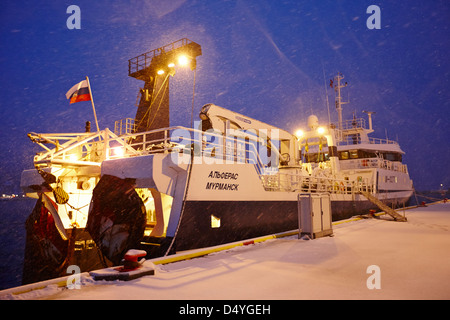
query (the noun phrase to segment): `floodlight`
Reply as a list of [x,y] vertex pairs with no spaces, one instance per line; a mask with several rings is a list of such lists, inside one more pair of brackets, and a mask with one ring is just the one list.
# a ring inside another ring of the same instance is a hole
[[178,62],[180,66],[184,66],[188,64],[189,62],[189,60],[187,56],[185,55],[180,55],[178,58]]
[[304,134],[303,130],[300,129],[295,132],[295,135],[297,138],[301,138]]

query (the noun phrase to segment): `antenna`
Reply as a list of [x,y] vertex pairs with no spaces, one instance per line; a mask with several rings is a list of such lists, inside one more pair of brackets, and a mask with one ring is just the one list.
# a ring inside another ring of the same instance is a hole
[[376,113],[377,112],[369,111],[364,111],[362,112],[368,114],[369,126],[369,130],[373,130],[372,119],[372,115]]
[[331,118],[330,114],[329,101],[327,91],[326,85],[325,74],[323,63],[322,61],[323,76],[324,81],[324,85],[325,93],[327,107],[328,115],[328,123],[331,124]]

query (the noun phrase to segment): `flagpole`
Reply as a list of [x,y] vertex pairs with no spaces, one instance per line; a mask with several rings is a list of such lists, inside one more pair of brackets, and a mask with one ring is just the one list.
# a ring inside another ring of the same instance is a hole
[[86,78],[88,85],[90,95],[91,99],[91,102],[93,109],[94,116],[97,129],[97,131],[100,131],[96,114],[94,102],[92,93],[88,76],[86,76]]

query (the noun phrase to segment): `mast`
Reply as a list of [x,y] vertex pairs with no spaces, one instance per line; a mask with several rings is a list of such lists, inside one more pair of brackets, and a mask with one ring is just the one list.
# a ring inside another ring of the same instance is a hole
[[[202,54],[200,45],[186,38],[183,38],[167,45],[142,54],[129,60],[129,76],[144,81],[144,88],[140,90],[141,96],[138,108],[134,122],[135,126],[135,132],[143,132],[170,126],[169,91],[169,76],[175,76],[175,66],[189,65],[193,71],[196,67],[196,57]],[[163,139],[163,133],[159,133],[161,136]]]
[[336,94],[335,100],[335,104],[338,114],[338,129],[342,130],[342,105],[348,103],[348,101],[344,102],[342,99],[341,92],[341,88],[343,88],[347,86],[347,82],[344,82],[346,83],[342,85],[340,81],[344,79],[344,76],[340,72],[334,77],[334,81],[330,79],[330,87],[333,87],[334,84],[335,95]]

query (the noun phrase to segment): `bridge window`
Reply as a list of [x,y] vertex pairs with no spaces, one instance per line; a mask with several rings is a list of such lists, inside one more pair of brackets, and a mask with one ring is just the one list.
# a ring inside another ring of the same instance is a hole
[[349,155],[351,159],[357,159],[358,157],[358,150],[349,150]]
[[310,163],[316,163],[320,162],[327,161],[329,160],[329,156],[328,153],[309,153],[305,154],[307,162]]
[[341,151],[343,152],[339,152],[339,159],[341,160],[345,160],[349,159],[349,155],[348,151]]

